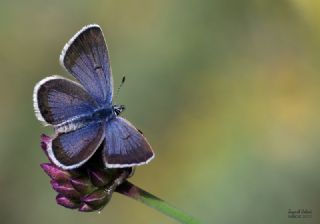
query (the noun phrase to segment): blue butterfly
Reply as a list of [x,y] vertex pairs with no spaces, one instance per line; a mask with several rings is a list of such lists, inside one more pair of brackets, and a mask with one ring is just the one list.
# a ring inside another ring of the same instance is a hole
[[76,78],[79,83],[70,80],[59,76],[51,76],[44,79],[37,83],[34,89],[33,98],[34,107],[37,118],[46,125],[52,125],[56,134],[50,145],[48,151],[48,155],[54,164],[67,170],[79,167],[91,158],[102,143],[102,158],[104,163],[107,168],[119,168],[136,166],[146,164],[154,158],[154,154],[149,143],[143,135],[133,125],[123,118],[119,116],[124,109],[123,105],[112,105],[113,91],[113,82],[108,51],[102,30],[98,25],[92,24],[84,27],[72,37],[68,43],[64,47],[60,56],[60,62],[63,67]]

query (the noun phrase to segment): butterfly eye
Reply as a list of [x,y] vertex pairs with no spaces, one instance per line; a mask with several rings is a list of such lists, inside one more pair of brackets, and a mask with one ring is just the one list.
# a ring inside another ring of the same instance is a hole
[[125,106],[123,105],[114,105],[113,108],[114,108],[114,112],[115,112],[117,116],[121,114],[123,110],[124,111],[125,110]]

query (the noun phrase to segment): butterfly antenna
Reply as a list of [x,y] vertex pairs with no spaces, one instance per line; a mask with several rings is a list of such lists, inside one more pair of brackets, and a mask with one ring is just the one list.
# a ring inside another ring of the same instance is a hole
[[120,84],[118,88],[117,89],[116,93],[115,98],[117,97],[121,88],[125,82],[126,78],[127,77],[123,76]]

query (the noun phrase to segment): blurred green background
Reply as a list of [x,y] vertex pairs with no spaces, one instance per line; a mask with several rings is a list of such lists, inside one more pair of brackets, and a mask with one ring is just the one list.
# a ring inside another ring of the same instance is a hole
[[[71,78],[59,65],[58,56],[66,41],[83,26],[90,23],[99,23],[105,34],[109,48],[116,88],[125,74],[128,79],[115,102],[127,105],[124,115],[146,134],[156,153],[156,158],[149,165],[138,168],[131,181],[207,223],[319,223],[320,193],[320,117],[320,4],[318,0],[233,0],[95,1],[18,1],[0,0],[0,99],[1,103],[0,118],[0,223],[150,223],[159,224],[175,222],[154,210],[116,193],[102,212],[85,214],[58,206],[55,202],[55,192],[50,188],[49,179],[38,165],[47,160],[39,146],[39,135],[43,133],[52,134],[52,129],[43,127],[35,118],[32,105],[32,93],[35,83],[48,75],[59,74]],[[288,219],[288,209],[313,209],[313,219]]]

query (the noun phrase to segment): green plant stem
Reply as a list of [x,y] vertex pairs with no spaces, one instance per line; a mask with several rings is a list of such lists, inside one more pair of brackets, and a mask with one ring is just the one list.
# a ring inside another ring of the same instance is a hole
[[157,210],[165,215],[170,217],[180,222],[180,223],[189,224],[200,224],[200,221],[197,220],[191,216],[180,210],[176,208],[159,198],[149,193],[142,189],[127,181],[125,181],[125,182],[118,186],[116,190],[117,192],[127,196],[143,203],[148,206],[153,208]]

